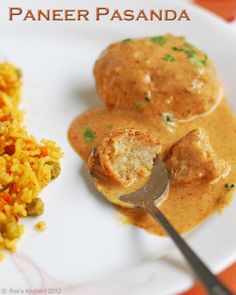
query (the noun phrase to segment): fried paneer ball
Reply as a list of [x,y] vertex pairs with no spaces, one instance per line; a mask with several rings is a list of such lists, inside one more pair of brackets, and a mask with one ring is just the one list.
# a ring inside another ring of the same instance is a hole
[[207,133],[201,129],[197,129],[191,131],[177,142],[172,147],[165,163],[168,169],[171,173],[172,180],[177,183],[188,183],[200,179],[213,182],[218,180],[221,177],[226,177],[229,173],[231,169],[230,165],[222,159],[218,159],[214,151],[209,142],[209,139]]
[[107,200],[115,204],[127,207],[133,207],[128,203],[121,202],[119,198],[121,195],[135,191],[144,185],[151,173],[154,162],[154,160],[161,149],[160,143],[148,135],[135,129],[131,128],[112,131],[92,153],[88,159],[87,164],[87,169],[91,175],[96,188]]
[[99,94],[109,108],[114,109],[137,109],[142,112],[147,116],[152,117],[166,112],[171,114],[179,120],[187,121],[192,119],[199,115],[206,114],[215,108],[218,104],[223,94],[222,87],[217,79],[216,71],[212,63],[204,52],[186,42],[183,37],[176,37],[167,33],[167,35],[140,39],[129,39],[110,45],[102,54],[95,64],[94,71],[97,89]]
[[102,142],[89,157],[87,165],[87,169],[90,171],[91,175],[103,181],[126,187],[131,185],[140,178],[149,176],[153,165],[153,161],[160,149],[160,145],[149,136],[139,131],[132,129],[115,130],[106,138]]

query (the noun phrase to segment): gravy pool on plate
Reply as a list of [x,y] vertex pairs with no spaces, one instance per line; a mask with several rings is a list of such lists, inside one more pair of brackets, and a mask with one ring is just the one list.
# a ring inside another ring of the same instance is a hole
[[[188,231],[215,211],[220,209],[229,204],[236,179],[236,120],[223,93],[222,86],[218,80],[214,66],[206,54],[186,41],[183,37],[176,37],[168,34],[149,38],[126,40],[110,45],[102,54],[95,65],[94,71],[98,92],[107,106],[103,109],[93,109],[77,117],[72,123],[69,130],[69,138],[72,145],[82,158],[87,162],[92,151],[100,146],[105,139],[118,130],[132,129],[151,136],[160,144],[161,150],[158,154],[166,163],[172,173],[172,178],[168,198],[162,203],[160,208],[180,232]],[[179,183],[173,173],[177,168],[171,160],[176,154],[181,155],[180,163],[186,162],[191,148],[196,148],[199,144],[201,149],[195,149],[192,156],[196,162],[203,161],[204,171],[200,171],[203,166],[198,165],[200,175],[206,173],[205,177],[191,177],[191,173],[186,172]],[[147,214],[143,211],[117,206],[118,210],[126,216],[130,222],[147,230],[160,235],[164,234],[159,225]],[[109,193],[116,191],[116,187],[108,184],[102,187],[109,189]],[[98,189],[98,181],[94,178],[95,185]],[[205,151],[203,144],[209,146]],[[107,193],[100,189],[107,198]],[[206,177],[213,174],[217,177]],[[213,160],[215,165],[211,166]]]

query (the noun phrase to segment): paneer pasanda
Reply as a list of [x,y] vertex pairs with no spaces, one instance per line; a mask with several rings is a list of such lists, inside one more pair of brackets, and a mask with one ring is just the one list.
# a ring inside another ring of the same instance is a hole
[[231,167],[227,162],[222,159],[218,159],[214,151],[209,142],[208,135],[202,129],[198,129],[190,132],[173,145],[166,161],[166,165],[169,169],[171,173],[172,178],[173,182],[186,183],[201,179],[207,181],[217,181],[221,177],[226,177],[230,173]]
[[218,81],[215,68],[206,54],[201,50],[186,42],[184,37],[176,37],[169,34],[167,35],[149,38],[126,40],[112,44],[105,50],[97,61],[94,68],[94,73],[98,92],[101,97],[107,106],[112,109],[131,109],[138,108],[143,111],[144,115],[163,113],[168,112],[178,119],[189,120],[193,118],[197,115],[201,115],[207,113],[219,103],[223,96],[222,87]]
[[164,161],[171,176],[171,182],[168,196],[159,207],[179,232],[186,232],[198,224],[213,212],[222,208],[229,203],[236,180],[236,171],[235,167],[236,159],[236,120],[223,94],[222,87],[218,80],[214,66],[205,53],[189,43],[182,37],[168,35],[139,39],[128,39],[111,45],[104,51],[95,64],[94,71],[98,93],[107,106],[103,109],[93,109],[77,117],[73,122],[69,130],[69,139],[74,148],[87,163],[86,167],[90,173],[97,190],[111,202],[117,205],[117,209],[127,217],[128,221],[153,233],[164,235],[163,229],[144,211],[125,207],[124,203],[119,201],[119,196],[136,191],[146,182],[151,172],[153,160],[157,154]]

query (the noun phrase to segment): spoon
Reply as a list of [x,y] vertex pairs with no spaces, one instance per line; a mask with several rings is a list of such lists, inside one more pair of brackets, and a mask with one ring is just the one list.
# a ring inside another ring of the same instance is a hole
[[127,203],[131,204],[133,208],[141,208],[147,211],[159,223],[165,231],[172,239],[183,255],[205,288],[208,294],[217,295],[228,295],[232,294],[218,279],[208,268],[187,244],[184,240],[178,233],[163,214],[158,207],[164,200],[167,196],[170,181],[168,173],[162,161],[157,157],[154,162],[151,175],[145,185],[141,188],[135,192],[127,195],[120,196],[120,200]]

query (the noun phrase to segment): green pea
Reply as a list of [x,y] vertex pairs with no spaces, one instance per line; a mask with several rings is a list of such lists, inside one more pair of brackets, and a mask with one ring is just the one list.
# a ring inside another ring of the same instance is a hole
[[20,227],[17,223],[13,222],[9,222],[5,224],[2,231],[3,231],[3,234],[7,239],[12,240],[20,237],[21,232],[20,231]]
[[44,205],[43,201],[39,198],[35,198],[37,199],[33,199],[31,203],[28,204],[26,209],[27,211],[27,215],[30,216],[38,216],[43,214],[44,212]]
[[51,166],[51,180],[52,180],[58,177],[61,171],[61,168],[59,163],[57,162],[51,161],[46,162],[46,164],[50,166]]

